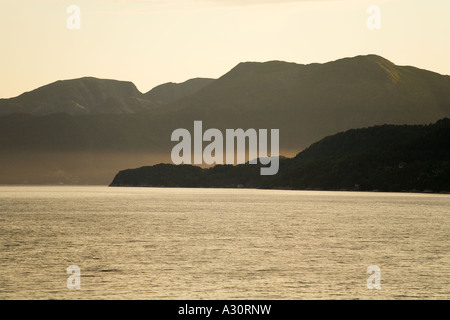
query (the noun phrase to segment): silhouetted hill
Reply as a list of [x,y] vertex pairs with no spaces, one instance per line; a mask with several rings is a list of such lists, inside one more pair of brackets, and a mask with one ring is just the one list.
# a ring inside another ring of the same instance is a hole
[[147,166],[136,169],[129,169],[121,171],[115,176],[113,181],[110,186],[143,187],[216,187],[239,187],[248,186],[256,187],[260,183],[259,172],[259,166],[239,165],[240,166],[224,165],[218,165],[214,167],[206,169],[190,165],[158,164],[153,166]]
[[110,186],[153,186],[176,187],[236,187],[323,190],[405,191],[450,192],[450,119],[443,119],[432,125],[402,126],[388,125],[378,126],[362,129],[354,129],[328,137],[314,144],[291,159],[281,159],[279,174],[272,176],[259,176],[259,165],[219,166],[207,169],[191,166],[159,165],[119,171]]
[[141,112],[150,110],[157,104],[145,98],[138,90],[133,83],[123,81],[99,79],[90,77],[87,77],[78,79],[58,81],[39,88],[30,92],[27,92],[15,98],[0,100],[0,114],[23,113],[38,115],[45,115],[64,112],[75,115],[80,114],[91,114],[112,113],[117,114]]
[[450,191],[450,119],[443,119],[433,125],[425,126],[400,126],[384,125],[364,129],[350,130],[324,139],[298,154],[281,173],[269,181],[264,182],[260,187],[297,189],[356,190],[405,191]]
[[168,104],[176,101],[187,96],[189,96],[197,92],[213,82],[215,79],[201,78],[195,78],[186,81],[182,83],[172,83],[172,82],[160,85],[154,88],[145,94],[144,97],[152,101],[162,104]]

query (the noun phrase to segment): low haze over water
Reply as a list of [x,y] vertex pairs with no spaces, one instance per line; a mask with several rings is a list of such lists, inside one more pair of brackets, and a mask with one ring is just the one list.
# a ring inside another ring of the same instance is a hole
[[[273,299],[450,299],[450,195],[297,191],[225,189],[114,188],[102,187],[37,187],[3,186],[0,191],[0,299]],[[65,271],[69,265],[78,265],[81,271],[81,290],[69,290],[65,284],[69,276]],[[381,290],[368,290],[366,268],[371,265],[379,266],[381,273]]]

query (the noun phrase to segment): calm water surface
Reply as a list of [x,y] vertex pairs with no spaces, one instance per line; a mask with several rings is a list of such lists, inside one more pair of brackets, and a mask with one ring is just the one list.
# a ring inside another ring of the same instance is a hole
[[[411,299],[450,299],[450,195],[291,191],[227,189],[186,189],[75,187],[0,187],[0,299]],[[66,285],[68,265],[78,265],[81,270],[81,290],[69,290]],[[381,290],[369,290],[366,285],[368,265],[378,265],[381,270]]]

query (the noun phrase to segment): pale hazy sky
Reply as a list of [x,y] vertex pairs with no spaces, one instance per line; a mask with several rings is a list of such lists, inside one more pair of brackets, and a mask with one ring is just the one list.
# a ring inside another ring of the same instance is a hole
[[[381,55],[399,65],[411,65],[450,75],[450,0],[444,0],[262,0],[40,0],[0,0],[1,71],[0,86],[0,97],[5,98],[15,96],[56,80],[76,78],[86,76],[133,81],[142,93],[164,82],[181,82],[194,77],[220,77],[241,61],[258,61],[281,60],[299,63],[325,62],[349,56],[372,53]],[[366,11],[371,4],[381,7],[381,30],[369,30],[365,23],[370,16]],[[70,4],[81,8],[81,30],[69,30],[65,24],[70,15],[66,11]]]

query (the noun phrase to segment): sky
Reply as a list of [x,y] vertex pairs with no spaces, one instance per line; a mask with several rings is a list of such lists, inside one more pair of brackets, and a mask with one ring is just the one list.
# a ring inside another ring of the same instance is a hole
[[[411,65],[443,74],[450,75],[450,1],[445,0],[197,0],[0,0],[1,73],[0,80],[0,98],[13,97],[54,81],[89,76],[100,78],[132,81],[142,93],[165,82],[180,82],[197,77],[219,78],[240,62],[280,60],[304,64],[316,62],[322,63],[346,57],[369,54],[378,54],[399,65]],[[373,18],[373,12],[366,11],[372,4],[380,9],[380,29],[368,29],[367,20]],[[67,10],[73,4],[80,9],[79,18]],[[80,28],[73,28],[78,20]]]

